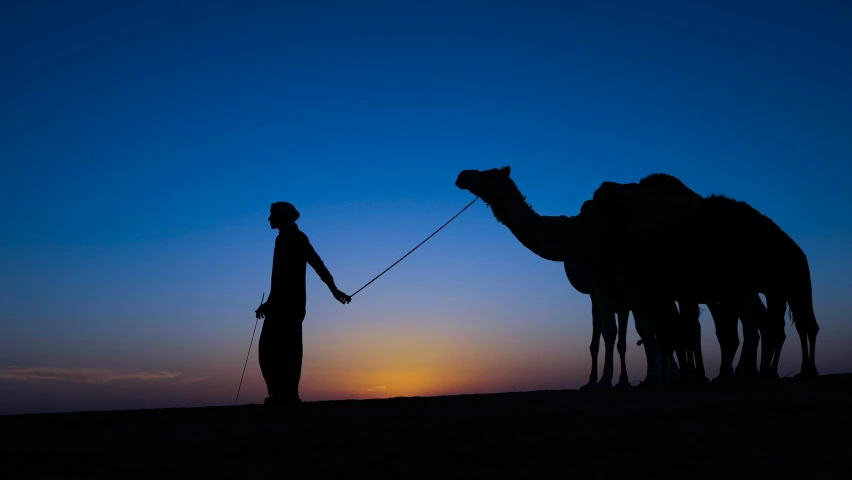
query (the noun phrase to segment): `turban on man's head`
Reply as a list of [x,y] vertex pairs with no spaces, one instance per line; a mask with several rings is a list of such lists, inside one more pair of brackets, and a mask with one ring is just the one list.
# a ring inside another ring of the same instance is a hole
[[300,214],[293,205],[287,202],[276,202],[271,204],[270,211],[273,215],[279,216],[285,221],[292,222],[297,220],[300,216]]

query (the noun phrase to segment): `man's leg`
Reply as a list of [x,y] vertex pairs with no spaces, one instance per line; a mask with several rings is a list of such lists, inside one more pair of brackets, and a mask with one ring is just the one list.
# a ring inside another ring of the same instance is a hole
[[267,317],[264,322],[259,340],[258,349],[258,359],[262,375],[266,384],[269,396],[280,394],[282,383],[281,378],[283,373],[282,356],[282,350],[284,346],[281,337],[281,319]]
[[303,358],[303,348],[302,325],[305,315],[304,310],[293,315],[289,315],[286,321],[286,342],[284,346],[286,367],[285,368],[284,389],[283,393],[288,401],[299,401],[299,387]]

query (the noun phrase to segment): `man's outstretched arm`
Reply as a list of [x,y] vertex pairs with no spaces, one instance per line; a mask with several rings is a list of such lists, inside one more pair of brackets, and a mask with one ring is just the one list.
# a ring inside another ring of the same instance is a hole
[[306,235],[302,234],[302,252],[307,262],[315,271],[321,279],[328,287],[335,298],[345,305],[351,301],[351,297],[342,292],[336,286],[333,277],[327,268],[324,263],[311,244]]

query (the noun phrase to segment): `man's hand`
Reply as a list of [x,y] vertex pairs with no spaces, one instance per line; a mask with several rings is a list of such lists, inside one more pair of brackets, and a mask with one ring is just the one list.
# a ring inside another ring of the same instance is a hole
[[266,314],[267,306],[268,302],[261,304],[257,310],[255,311],[256,317],[256,319],[260,319],[264,318]]
[[330,289],[333,295],[340,303],[345,304],[351,302],[351,296],[347,295],[335,287],[335,288]]

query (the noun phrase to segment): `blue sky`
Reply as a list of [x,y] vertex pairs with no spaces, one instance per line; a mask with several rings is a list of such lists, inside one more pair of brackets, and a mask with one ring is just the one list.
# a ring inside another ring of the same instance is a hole
[[[841,2],[368,2],[83,2],[3,4],[0,19],[0,42],[7,72],[0,79],[0,220],[0,368],[100,369],[138,379],[142,373],[171,372],[196,381],[149,395],[157,405],[226,403],[235,390],[260,294],[268,289],[274,235],[266,223],[269,202],[287,200],[302,211],[300,223],[344,291],[354,291],[424,238],[471,199],[452,185],[459,170],[512,166],[514,179],[540,214],[574,214],[603,180],[630,182],[657,171],[675,175],[700,194],[722,193],[748,202],[773,219],[803,247],[810,260],[821,332],[817,361],[822,372],[850,370],[851,308],[843,301],[850,287],[852,216],[852,118],[851,7]],[[480,203],[345,306],[338,305],[309,270],[304,389],[308,398],[349,398],[385,385],[391,396],[404,371],[383,383],[379,364],[411,357],[409,378],[433,378],[427,393],[576,387],[587,378],[590,328],[589,299],[572,290],[559,266],[529,253]],[[87,402],[38,406],[52,390],[92,387],[73,379],[22,382],[15,372],[0,377],[0,390],[17,391],[0,408],[8,412],[87,407]],[[459,365],[479,365],[476,388],[467,379],[444,384],[438,365]],[[704,314],[704,344],[711,374],[717,372],[718,352],[710,317]],[[246,378],[247,402],[263,397],[262,383],[253,352]],[[790,325],[781,370],[798,371],[800,356]],[[641,348],[635,347],[629,356],[632,379],[642,379]],[[362,371],[327,379],[336,366],[364,361]],[[334,387],[369,370],[376,385]],[[132,396],[103,404],[117,409],[134,405]],[[414,379],[396,392],[415,392]],[[333,351],[338,338],[354,344]]]

